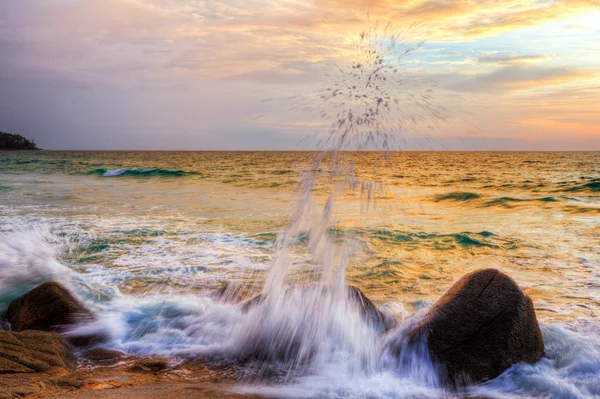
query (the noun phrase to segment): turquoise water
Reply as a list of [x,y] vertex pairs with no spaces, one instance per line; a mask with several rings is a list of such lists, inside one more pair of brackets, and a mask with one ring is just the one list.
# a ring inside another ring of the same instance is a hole
[[[285,228],[298,200],[297,184],[312,154],[291,152],[40,152],[0,152],[0,307],[43,281],[57,279],[68,286],[102,316],[102,326],[112,337],[110,346],[133,353],[175,356],[202,352],[226,342],[238,316],[233,304],[220,302],[219,295],[229,285],[239,286],[244,297],[261,290],[266,273],[273,264],[276,236]],[[494,397],[593,397],[600,394],[600,325],[597,320],[600,309],[600,153],[391,153],[386,161],[378,153],[343,153],[354,166],[357,177],[373,179],[377,186],[368,202],[360,189],[339,193],[327,235],[352,247],[346,278],[401,321],[438,299],[461,275],[481,267],[495,267],[511,275],[533,299],[546,341],[547,358],[535,366],[519,366],[480,389]],[[437,397],[439,390],[426,388],[416,380],[407,385],[389,370],[355,378],[358,383],[345,382],[332,392],[326,382],[336,370],[324,369],[291,387],[276,390],[277,396],[301,397]],[[310,235],[308,231],[291,249],[292,275],[310,273],[314,260],[303,245]],[[315,202],[326,202],[330,180],[324,172],[314,186]]]

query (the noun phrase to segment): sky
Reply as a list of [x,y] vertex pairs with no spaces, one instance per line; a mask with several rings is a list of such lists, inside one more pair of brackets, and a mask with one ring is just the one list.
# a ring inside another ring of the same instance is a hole
[[[392,57],[385,62],[400,64],[402,81],[411,81],[410,93],[422,93],[434,85],[434,101],[448,108],[448,117],[432,125],[425,115],[420,125],[396,127],[403,140],[401,150],[600,150],[600,0],[309,0],[0,0],[0,130],[24,135],[46,149],[95,150],[302,150],[302,140],[327,128],[316,100],[309,111],[294,109],[294,98],[310,99],[331,81],[331,73],[352,65],[354,48],[363,30],[389,24],[408,43],[424,43],[401,62]],[[403,95],[402,82],[388,81],[389,89]]]

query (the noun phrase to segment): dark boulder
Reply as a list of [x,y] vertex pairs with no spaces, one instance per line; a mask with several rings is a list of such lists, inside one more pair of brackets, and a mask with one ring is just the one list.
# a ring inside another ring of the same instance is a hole
[[0,330],[0,374],[41,372],[56,368],[69,370],[75,368],[75,360],[72,355],[70,346],[61,336],[55,333],[36,331],[12,332],[4,331]]
[[409,333],[408,337],[427,336],[429,352],[434,360],[447,372],[448,382],[453,385],[459,386],[495,378],[514,364],[522,362],[535,363],[544,355],[544,345],[532,302],[509,276],[494,269],[486,269],[473,272],[463,277],[433,306],[422,320],[415,325]]
[[12,301],[9,305],[7,313],[7,318],[11,325],[13,331],[18,331],[30,330],[49,331],[62,331],[68,326],[92,320],[92,314],[65,289],[60,284],[53,282],[49,282],[39,286],[21,297]]

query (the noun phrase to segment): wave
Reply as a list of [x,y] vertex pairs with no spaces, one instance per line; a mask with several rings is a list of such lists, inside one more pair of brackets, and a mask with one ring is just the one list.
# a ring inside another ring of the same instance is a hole
[[[465,388],[454,396],[440,384],[437,367],[429,358],[424,341],[402,347],[399,356],[389,349],[394,342],[405,342],[403,338],[412,325],[420,319],[427,309],[422,309],[402,320],[399,329],[381,336],[361,319],[356,309],[339,306],[325,306],[328,329],[317,329],[309,306],[305,306],[306,297],[296,290],[281,302],[263,303],[247,312],[239,305],[222,302],[213,298],[190,295],[160,295],[144,297],[119,296],[104,305],[97,321],[77,329],[77,333],[102,333],[109,337],[105,347],[139,355],[175,357],[193,359],[201,358],[217,364],[245,363],[246,375],[257,377],[235,389],[243,393],[271,397],[312,399],[325,397],[342,399],[371,397],[384,399],[399,398],[479,397],[502,398],[582,398],[597,397],[600,393],[600,342],[596,336],[571,331],[557,325],[541,325],[546,354],[537,364],[516,364],[494,380]],[[288,361],[294,361],[294,366],[282,377],[279,372]],[[294,349],[305,356],[298,361],[287,356]],[[243,360],[253,356],[257,350],[265,356],[254,362]]]
[[450,200],[455,201],[467,201],[480,198],[480,194],[469,192],[452,192],[450,193],[437,195],[435,198],[435,202],[446,201]]
[[559,202],[557,201],[559,200],[554,197],[545,197],[538,199],[538,201],[545,202]]
[[587,191],[592,192],[600,192],[600,179],[596,178],[590,180],[586,183],[565,189],[564,190],[564,191],[575,192]]
[[[486,207],[501,206],[507,208],[511,208],[518,203],[531,202],[542,202],[547,203],[560,201],[556,197],[548,196],[549,197],[535,198],[525,198],[503,197],[496,198],[485,202],[482,206]],[[481,195],[471,192],[452,192],[445,194],[439,194],[434,197],[434,202],[450,201],[459,202],[465,202],[480,199]]]
[[0,234],[0,315],[10,302],[34,288],[46,282],[57,281],[69,288],[72,287],[74,273],[67,267],[62,264],[57,260],[59,252],[65,247],[69,246],[68,240],[64,237],[57,237],[41,225],[30,230],[14,231],[10,233]]
[[[450,235],[453,237],[457,244],[463,247],[483,247],[496,248],[499,246],[484,241],[473,238],[469,233],[463,233],[459,234]],[[484,233],[479,233],[480,236],[487,237]]]
[[[360,310],[344,302],[332,302],[337,296],[305,295],[307,290],[294,290],[276,301],[266,301],[247,311],[238,304],[226,302],[216,298],[190,294],[156,294],[151,292],[144,296],[131,296],[110,289],[111,281],[104,284],[89,273],[82,275],[62,265],[57,259],[63,244],[45,230],[37,230],[0,236],[0,290],[1,302],[5,303],[21,292],[49,280],[59,281],[85,300],[98,317],[93,323],[78,326],[72,333],[98,333],[108,338],[102,346],[139,355],[176,357],[194,359],[199,358],[229,364],[254,354],[253,347],[266,355],[257,365],[245,364],[253,374],[280,369],[285,362],[293,361],[293,365],[283,379],[265,373],[258,383],[236,387],[243,392],[283,398],[354,398],[375,397],[385,399],[455,397],[440,384],[435,366],[429,358],[424,342],[402,347],[399,355],[390,350],[390,344],[403,341],[407,330],[426,312],[425,308],[410,314],[396,316],[401,327],[382,336],[360,316]],[[597,332],[597,320],[591,318],[589,331],[578,325],[576,333],[556,325],[541,325],[546,352],[544,358],[535,364],[517,364],[495,379],[467,388],[456,397],[525,398],[586,398],[600,396],[600,341]],[[81,286],[72,282],[86,279],[108,295],[82,295]],[[315,321],[318,315],[326,322],[322,329]],[[298,354],[293,358],[288,357],[290,344]],[[477,237],[493,237],[492,233],[482,231]],[[316,301],[318,306],[306,306],[309,298]],[[172,269],[164,268],[161,275],[172,273]],[[268,232],[264,238],[273,238]]]
[[600,180],[598,181],[597,181],[583,185],[593,191],[600,191]]
[[596,207],[580,206],[572,205],[568,205],[563,208],[565,212],[567,212],[573,214],[584,214],[582,215],[588,214],[586,215],[593,214],[600,214],[600,208]]
[[137,168],[133,169],[125,168],[116,169],[112,170],[104,168],[99,168],[87,172],[88,175],[98,175],[104,177],[178,177],[199,174],[196,172],[178,170],[156,169],[147,169]]
[[444,234],[437,234],[421,232],[417,233],[411,233],[402,231],[388,230],[375,230],[367,233],[368,239],[374,242],[378,242],[386,245],[395,244],[407,245],[409,247],[431,246],[434,250],[451,250],[456,248],[457,246],[465,249],[482,248],[513,248],[517,245],[516,241],[508,239],[503,239],[488,231],[482,231],[477,233],[471,232],[467,232]]
[[274,170],[272,173],[272,174],[277,175],[281,175],[293,173],[293,171],[291,170]]
[[501,197],[490,201],[486,202],[485,206],[500,206],[508,208],[512,207],[512,203],[526,202],[530,200],[508,197]]
[[504,197],[501,197],[488,201],[483,205],[487,207],[500,206],[506,208],[510,208],[514,207],[517,203],[534,202],[543,202],[545,203],[556,202],[560,201],[554,197],[546,197],[530,199],[531,198],[522,198]]
[[20,160],[16,161],[16,164],[21,165],[29,164],[33,164],[43,162],[43,161],[35,159],[31,159],[33,160]]

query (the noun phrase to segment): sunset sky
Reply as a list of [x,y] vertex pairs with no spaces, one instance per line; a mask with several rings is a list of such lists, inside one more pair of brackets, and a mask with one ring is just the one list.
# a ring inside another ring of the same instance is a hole
[[324,122],[315,115],[290,111],[289,96],[310,95],[327,83],[327,72],[349,64],[352,46],[361,32],[378,20],[401,29],[417,24],[406,31],[406,40],[426,43],[403,62],[405,76],[437,82],[437,101],[448,104],[453,116],[430,132],[418,129],[403,131],[406,149],[497,150],[600,150],[600,0],[539,1],[495,0],[424,1],[420,0],[315,0],[311,1],[245,0],[221,1],[185,0],[5,0],[0,1],[0,130],[33,137],[40,147],[50,149],[160,149],[187,150],[240,149],[295,149],[300,140],[324,127]]

